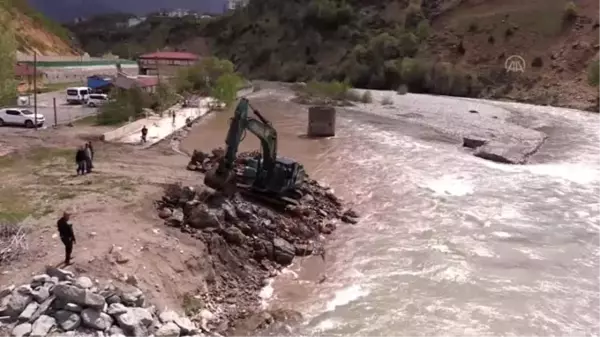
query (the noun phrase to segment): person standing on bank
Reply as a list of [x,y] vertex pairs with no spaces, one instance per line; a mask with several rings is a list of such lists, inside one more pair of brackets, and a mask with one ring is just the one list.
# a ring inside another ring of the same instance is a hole
[[86,173],[91,173],[92,169],[92,160],[93,156],[91,148],[88,142],[85,145],[86,164]]
[[65,264],[70,266],[71,262],[71,257],[73,246],[76,242],[72,225],[68,222],[70,218],[70,213],[65,211],[62,217],[57,221],[57,225],[59,233],[61,240],[65,247]]
[[79,147],[76,153],[77,172],[77,175],[82,175],[86,174],[86,161],[87,163],[86,153],[84,147]]
[[145,125],[144,125],[142,129],[141,128],[141,132],[142,136],[141,137],[142,143],[146,143],[147,141],[147,136],[148,130]]

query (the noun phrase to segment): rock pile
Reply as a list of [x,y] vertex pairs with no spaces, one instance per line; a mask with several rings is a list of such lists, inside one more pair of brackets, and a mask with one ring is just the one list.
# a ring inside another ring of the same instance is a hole
[[[258,292],[264,285],[265,279],[274,276],[279,269],[290,264],[296,256],[305,256],[313,254],[324,256],[321,234],[331,234],[339,223],[356,223],[358,215],[351,209],[344,208],[342,200],[335,195],[331,189],[307,177],[300,189],[302,196],[298,205],[288,206],[283,210],[277,211],[264,205],[251,202],[238,194],[229,198],[207,187],[193,187],[177,185],[170,185],[165,190],[165,195],[157,203],[160,217],[165,220],[166,225],[179,228],[183,232],[188,233],[205,243],[213,270],[207,293],[201,295],[205,301],[219,305],[224,304],[228,308],[216,313],[223,326],[257,311],[259,302]],[[223,155],[223,150],[218,149],[209,154],[196,151],[187,169],[204,171],[210,170]],[[256,153],[241,153],[238,160],[256,155]],[[222,327],[216,331],[223,331]]]
[[132,336],[167,336],[202,335],[191,320],[168,311],[158,314],[153,306],[147,306],[145,297],[141,290],[129,285],[116,286],[111,283],[101,286],[87,277],[83,276],[77,278],[69,271],[48,267],[45,274],[34,276],[31,282],[18,287],[10,286],[0,291],[0,334],[18,337],[35,336],[92,336],[96,337],[111,336],[117,337]]

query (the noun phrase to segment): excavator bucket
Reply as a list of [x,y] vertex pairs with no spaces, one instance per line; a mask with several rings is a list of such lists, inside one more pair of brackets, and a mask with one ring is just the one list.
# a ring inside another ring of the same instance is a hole
[[225,174],[220,174],[216,167],[205,174],[204,183],[205,185],[218,191],[220,191],[229,196],[233,195],[236,191],[236,177],[234,172],[229,172]]

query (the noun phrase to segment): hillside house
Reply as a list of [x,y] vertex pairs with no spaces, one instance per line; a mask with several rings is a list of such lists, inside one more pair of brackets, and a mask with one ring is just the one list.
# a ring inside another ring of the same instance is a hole
[[113,83],[115,87],[123,89],[128,90],[132,88],[137,87],[149,93],[155,93],[160,81],[156,76],[127,76],[120,73],[115,79]]
[[138,64],[141,75],[173,75],[179,68],[190,66],[196,63],[200,59],[199,55],[187,52],[170,52],[165,51],[161,52],[155,52],[141,55],[138,59]]
[[[18,92],[25,92],[33,89],[34,69],[33,65],[26,63],[16,63],[14,68],[15,78],[18,83]],[[37,85],[42,88],[46,74],[38,69],[37,72]]]

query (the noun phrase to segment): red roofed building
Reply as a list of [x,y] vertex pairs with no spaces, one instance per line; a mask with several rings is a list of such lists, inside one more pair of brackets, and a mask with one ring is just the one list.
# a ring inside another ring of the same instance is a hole
[[178,68],[182,67],[191,66],[199,60],[199,55],[187,52],[176,52],[160,51],[158,52],[144,54],[138,57],[138,65],[140,70],[140,74],[145,75],[172,75]]

